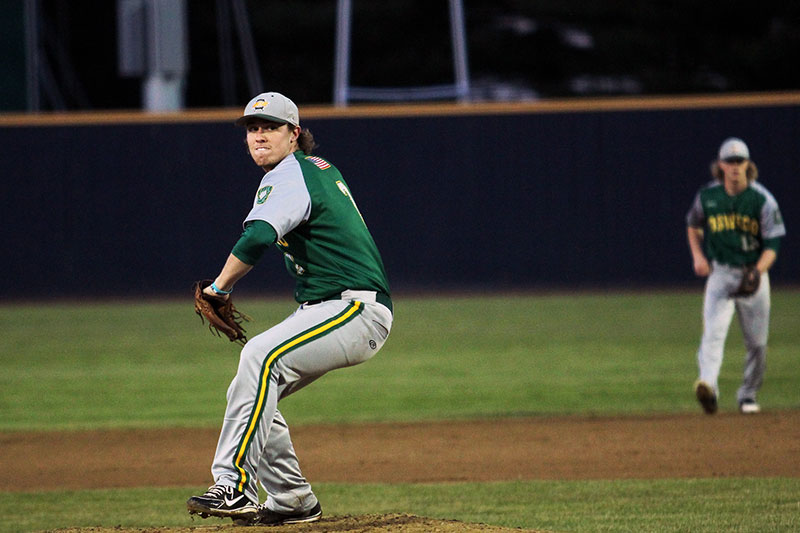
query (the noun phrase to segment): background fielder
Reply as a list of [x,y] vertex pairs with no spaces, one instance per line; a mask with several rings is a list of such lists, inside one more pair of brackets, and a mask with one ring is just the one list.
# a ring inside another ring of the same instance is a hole
[[[761,410],[756,398],[765,373],[770,303],[770,288],[768,271],[776,259],[781,237],[785,235],[785,229],[777,202],[769,191],[756,181],[758,174],[757,166],[751,161],[748,147],[740,138],[729,138],[723,142],[711,170],[714,180],[698,192],[687,215],[687,234],[695,274],[708,277],[705,288],[703,313],[704,325],[702,339],[698,352],[699,378],[695,384],[695,394],[703,409],[710,414],[716,412],[719,393],[718,378],[722,362],[725,341],[734,312],[738,313],[746,350],[743,381],[736,394],[741,413],[756,413]],[[752,295],[736,295],[748,265],[753,265],[762,278],[758,288]]]
[[[210,296],[227,298],[234,285],[257,263],[266,249],[273,244],[283,252],[286,267],[296,280],[295,298],[301,305],[289,318],[245,343],[236,375],[227,392],[227,408],[212,468],[214,483],[205,494],[188,499],[187,508],[192,513],[233,518],[237,523],[273,525],[312,521],[321,517],[321,506],[299,468],[286,423],[277,407],[278,401],[311,383],[330,370],[366,362],[382,347],[391,329],[393,317],[388,284],[380,255],[341,173],[329,161],[310,155],[315,143],[309,131],[300,129],[297,106],[279,93],[262,93],[251,100],[237,124],[246,126],[248,150],[255,163],[266,172],[255,192],[252,208],[244,221],[244,231],[213,284],[203,290]],[[258,506],[258,482],[267,490],[267,500]]]

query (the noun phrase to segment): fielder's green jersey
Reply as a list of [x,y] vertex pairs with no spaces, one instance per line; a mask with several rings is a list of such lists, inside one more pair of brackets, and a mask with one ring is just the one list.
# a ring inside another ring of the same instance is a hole
[[299,302],[328,298],[349,289],[375,291],[390,294],[384,266],[376,245],[340,172],[326,160],[297,151],[288,156],[262,178],[254,200],[253,207],[245,220],[245,226],[249,221],[261,220],[270,224],[277,235],[276,246],[283,252],[287,269],[296,280],[295,299]]
[[736,196],[729,196],[722,183],[715,181],[707,185],[698,192],[687,215],[687,226],[704,229],[704,244],[708,258],[731,266],[741,266],[756,263],[764,248],[778,249],[781,236],[785,236],[785,228],[777,202],[769,191],[761,183],[751,182],[746,189]]

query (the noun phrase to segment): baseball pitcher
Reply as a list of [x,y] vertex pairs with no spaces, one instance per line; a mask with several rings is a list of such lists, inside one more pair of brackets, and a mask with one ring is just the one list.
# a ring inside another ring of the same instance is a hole
[[[244,230],[216,279],[196,284],[196,310],[207,317],[212,327],[243,345],[237,372],[227,392],[227,406],[212,468],[214,483],[204,494],[190,498],[187,502],[189,513],[232,518],[238,525],[276,525],[317,521],[322,514],[321,505],[300,470],[286,422],[278,409],[278,402],[334,369],[355,365],[372,358],[383,346],[392,328],[393,308],[382,259],[341,172],[327,160],[313,155],[314,142],[310,132],[300,127],[298,109],[292,101],[279,93],[260,93],[249,102],[237,124],[244,127],[250,156],[265,173],[255,190],[252,206],[244,221]],[[242,315],[226,304],[236,282],[248,273],[272,244],[282,253],[287,269],[296,281],[295,298],[300,305],[292,315],[268,330],[246,341],[241,324]],[[268,499],[259,505],[258,482],[264,487]]]

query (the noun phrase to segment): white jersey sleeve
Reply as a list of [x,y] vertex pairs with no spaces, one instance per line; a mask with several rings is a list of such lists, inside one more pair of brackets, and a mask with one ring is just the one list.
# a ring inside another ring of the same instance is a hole
[[703,227],[705,220],[705,213],[701,201],[701,190],[695,196],[692,204],[686,216],[687,226],[696,228]]
[[754,183],[750,185],[766,198],[760,214],[761,236],[766,239],[781,237],[786,234],[785,226],[777,202],[774,197],[764,186],[759,183]]
[[276,232],[279,240],[284,236],[309,218],[311,211],[311,199],[299,164],[294,154],[290,154],[273,169],[265,174],[260,183],[253,202],[253,206],[244,221],[262,220],[270,224]]

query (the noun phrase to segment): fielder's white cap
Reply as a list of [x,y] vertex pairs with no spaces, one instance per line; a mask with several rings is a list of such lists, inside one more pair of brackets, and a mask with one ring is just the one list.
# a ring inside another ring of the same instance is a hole
[[739,138],[732,137],[725,140],[722,144],[719,151],[719,160],[725,160],[733,158],[740,158],[749,159],[750,157],[749,151],[747,145]]
[[254,118],[278,122],[291,124],[295,126],[299,126],[299,114],[297,106],[290,99],[279,93],[273,92],[267,92],[255,96],[245,107],[243,116],[236,120],[235,124],[239,126],[246,125],[249,120]]

